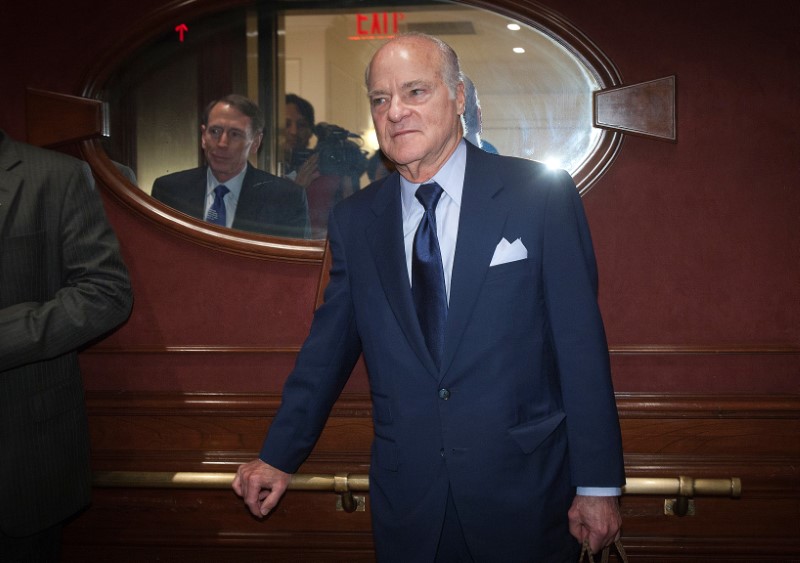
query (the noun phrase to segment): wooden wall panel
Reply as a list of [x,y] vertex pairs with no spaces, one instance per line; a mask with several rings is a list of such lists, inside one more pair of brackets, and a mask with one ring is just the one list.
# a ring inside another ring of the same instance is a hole
[[[728,561],[793,561],[800,552],[800,440],[800,396],[686,396],[619,394],[619,402],[628,477],[673,477],[742,478],[742,498],[695,497],[693,516],[665,516],[663,496],[628,495],[623,498],[624,540],[633,561],[671,562],[695,560]],[[367,493],[365,512],[337,512],[335,492],[289,491],[275,512],[263,522],[252,517],[230,489],[182,489],[96,488],[92,507],[66,529],[66,561],[106,560],[125,561],[175,560],[210,561],[373,561]],[[279,404],[278,395],[175,393],[89,393],[94,467],[96,471],[195,471],[234,472],[238,464],[256,455],[265,431]],[[301,469],[301,473],[368,473],[371,427],[369,395],[355,393],[341,397],[316,448]]]

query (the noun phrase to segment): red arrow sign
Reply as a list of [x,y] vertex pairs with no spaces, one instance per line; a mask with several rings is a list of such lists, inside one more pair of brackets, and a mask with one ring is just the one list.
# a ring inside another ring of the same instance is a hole
[[179,38],[180,42],[184,42],[184,33],[188,31],[188,26],[186,26],[186,25],[182,23],[175,27],[175,31],[179,33]]

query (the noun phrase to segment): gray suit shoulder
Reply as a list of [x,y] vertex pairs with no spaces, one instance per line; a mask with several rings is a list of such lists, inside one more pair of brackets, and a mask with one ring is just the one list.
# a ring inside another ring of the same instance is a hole
[[[40,147],[5,137],[0,137],[2,150],[6,156],[14,153],[19,160],[9,168],[9,172],[23,175],[31,183],[43,183],[59,185],[63,184],[63,174],[81,173],[90,187],[94,187],[94,181],[90,168],[87,163],[75,157],[50,149]],[[59,182],[50,182],[51,179],[57,179]]]

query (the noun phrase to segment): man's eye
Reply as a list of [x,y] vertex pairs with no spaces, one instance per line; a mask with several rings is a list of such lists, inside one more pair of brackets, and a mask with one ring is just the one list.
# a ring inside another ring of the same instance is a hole
[[371,105],[374,106],[379,106],[385,103],[386,99],[381,97],[382,98],[373,98],[371,101]]
[[217,127],[212,127],[208,129],[209,133],[212,137],[220,137],[222,133],[222,129]]
[[234,140],[238,141],[243,139],[244,138],[244,134],[242,132],[233,130],[235,131],[229,131],[229,137]]

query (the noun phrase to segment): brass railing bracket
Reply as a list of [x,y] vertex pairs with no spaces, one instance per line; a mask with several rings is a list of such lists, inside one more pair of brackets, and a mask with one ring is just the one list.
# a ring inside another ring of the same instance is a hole
[[686,497],[679,497],[676,499],[664,499],[664,514],[668,516],[676,516],[680,517],[687,516],[695,516],[695,501]]
[[343,511],[348,513],[357,512],[366,512],[366,497],[363,495],[353,495],[352,492],[348,492],[337,496],[336,509],[338,511]]

